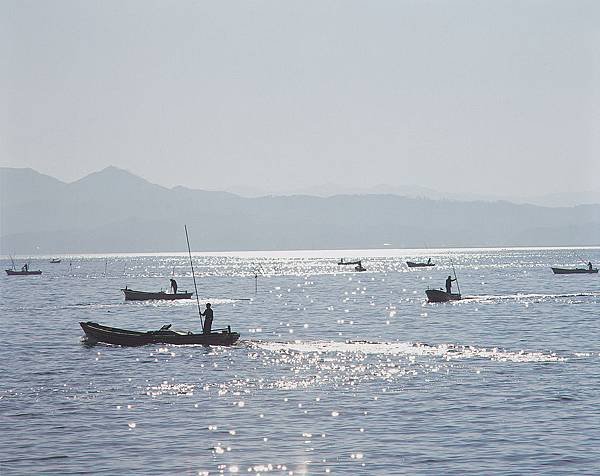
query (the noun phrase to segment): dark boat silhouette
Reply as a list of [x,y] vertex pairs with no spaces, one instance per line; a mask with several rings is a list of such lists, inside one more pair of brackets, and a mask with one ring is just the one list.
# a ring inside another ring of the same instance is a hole
[[435,289],[428,289],[425,291],[429,302],[435,303],[453,301],[461,299],[461,293],[448,293],[440,289],[439,290]]
[[338,265],[356,265],[354,269],[356,270],[354,271],[362,272],[367,270],[363,267],[362,264],[361,260],[349,261],[344,261],[346,260],[342,257],[338,263]]
[[551,267],[552,270],[554,274],[593,274],[598,273],[598,269],[596,268],[588,269],[590,268],[563,268]]
[[126,288],[120,290],[125,294],[125,300],[132,301],[157,300],[169,300],[190,299],[193,294],[192,292],[171,293],[167,293],[163,291],[155,292],[151,292],[139,291]]
[[422,267],[431,267],[435,266],[435,263],[422,263],[418,262],[406,261],[406,263],[409,268]]
[[10,269],[5,269],[5,272],[10,276],[22,276],[37,275],[41,275],[43,271],[39,270],[31,270],[23,271],[25,270],[18,271]]
[[239,333],[231,331],[230,326],[226,329],[218,329],[208,334],[191,332],[170,330],[171,325],[165,325],[161,329],[153,331],[138,331],[121,329],[102,325],[90,321],[79,323],[85,333],[88,342],[92,343],[101,342],[115,345],[126,346],[138,346],[154,344],[195,345],[228,346],[233,345],[240,337]]

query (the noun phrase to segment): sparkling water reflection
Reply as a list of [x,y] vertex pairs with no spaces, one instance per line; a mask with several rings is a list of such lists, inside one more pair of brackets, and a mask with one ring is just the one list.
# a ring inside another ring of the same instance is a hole
[[[167,323],[184,330],[200,329],[195,300],[166,302],[124,302],[120,287],[167,291],[170,277],[175,276],[181,290],[194,288],[185,255],[127,255],[64,257],[62,263],[50,265],[44,257],[29,262],[45,272],[41,277],[2,277],[2,332],[0,351],[4,369],[0,391],[0,473],[191,474],[354,474],[533,473],[538,474],[595,473],[598,468],[600,437],[598,426],[600,344],[597,339],[600,282],[597,276],[553,276],[549,265],[577,265],[577,255],[584,253],[594,262],[600,258],[600,250],[452,250],[453,260],[465,300],[456,303],[426,304],[424,289],[442,286],[451,269],[448,251],[406,252],[399,250],[346,252],[346,256],[361,257],[368,272],[357,273],[336,264],[342,253],[318,252],[196,256],[200,301],[213,303],[216,326],[231,324],[243,337],[233,348],[158,345],[133,348],[84,344],[78,322],[85,319],[124,328],[155,329]],[[407,269],[404,261],[429,254],[438,265],[431,269]]]

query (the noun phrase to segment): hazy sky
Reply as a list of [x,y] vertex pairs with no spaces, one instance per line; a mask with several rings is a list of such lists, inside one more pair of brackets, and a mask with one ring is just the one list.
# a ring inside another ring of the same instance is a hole
[[524,195],[571,189],[599,189],[600,165],[600,1],[280,1],[0,1],[0,165],[27,167],[70,181],[111,164],[125,168],[156,183],[218,189],[244,184],[270,190],[294,189],[329,182],[362,186],[400,183],[467,192]]

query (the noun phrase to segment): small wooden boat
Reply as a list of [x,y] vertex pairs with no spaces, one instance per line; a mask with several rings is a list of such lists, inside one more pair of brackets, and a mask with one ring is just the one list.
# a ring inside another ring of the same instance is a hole
[[588,269],[590,268],[561,268],[551,267],[552,270],[554,274],[593,274],[598,273],[598,269],[596,268]]
[[144,332],[120,329],[102,325],[90,321],[79,323],[85,333],[88,341],[92,343],[101,342],[115,345],[126,346],[139,346],[151,344],[200,345],[208,345],[229,346],[234,344],[240,337],[239,333],[231,331],[230,326],[226,329],[218,329],[208,334],[179,331],[170,330],[171,325],[165,325],[160,330]]
[[429,302],[433,303],[453,301],[454,300],[461,300],[461,293],[448,293],[442,290],[430,289],[425,290]]
[[157,300],[169,300],[190,299],[193,294],[192,292],[171,293],[167,293],[163,291],[155,292],[150,292],[138,291],[130,289],[126,288],[120,290],[125,294],[125,300],[132,301]]
[[12,276],[22,276],[37,275],[41,275],[43,271],[39,270],[26,270],[28,271],[23,270],[19,271],[11,269],[5,269],[7,275]]
[[56,264],[61,263],[61,259],[59,258],[52,258],[49,262],[53,264]]
[[338,265],[356,265],[354,269],[356,270],[354,271],[362,272],[367,270],[363,267],[362,264],[361,260],[347,261],[343,258],[342,257],[338,263]]
[[418,262],[406,261],[407,266],[410,268],[427,267],[431,267],[435,266],[435,263],[422,263]]

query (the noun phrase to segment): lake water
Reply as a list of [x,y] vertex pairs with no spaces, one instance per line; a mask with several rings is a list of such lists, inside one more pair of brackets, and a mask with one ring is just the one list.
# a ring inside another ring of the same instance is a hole
[[[1,277],[0,474],[326,474],[598,474],[600,470],[600,277],[596,275],[552,275],[550,265],[582,266],[579,257],[600,263],[600,249],[509,249],[501,250],[465,250],[250,253],[194,256],[200,301],[213,303],[216,327],[230,325],[241,333],[240,343],[230,348],[154,345],[135,348],[84,344],[79,321],[93,321],[112,326],[149,331],[171,322],[176,329],[200,330],[196,302],[125,302],[120,289],[165,290],[174,274],[181,290],[194,290],[187,256],[183,254],[64,257],[60,264],[49,264],[48,257],[30,259],[30,269],[43,269],[42,277]],[[464,300],[456,303],[426,304],[424,289],[443,286],[452,269],[449,258],[453,260]],[[361,257],[368,272],[358,273],[336,263],[341,256]],[[437,267],[409,270],[404,262],[431,256]]]

